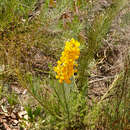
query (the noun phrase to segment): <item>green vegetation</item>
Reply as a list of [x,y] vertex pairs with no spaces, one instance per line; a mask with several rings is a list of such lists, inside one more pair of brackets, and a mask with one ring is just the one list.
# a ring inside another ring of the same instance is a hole
[[[9,106],[11,112],[15,109],[17,105],[23,107],[27,114],[27,118],[18,116],[19,128],[23,128],[35,130],[86,130],[84,129],[93,130],[101,129],[112,130],[126,130],[130,127],[129,123],[130,119],[129,115],[130,89],[129,77],[130,73],[130,60],[129,49],[126,42],[125,52],[117,46],[124,44],[121,39],[123,36],[118,34],[115,30],[111,31],[114,27],[112,26],[121,11],[130,5],[127,0],[113,0],[110,3],[106,1],[107,5],[103,5],[99,1],[83,0],[33,0],[0,0],[0,81],[0,99],[1,109],[8,114],[8,110],[4,109]],[[78,60],[78,70],[71,79],[71,84],[61,83],[55,78],[56,74],[53,69],[59,59],[64,48],[64,42],[73,38],[80,42],[80,56]],[[94,91],[94,86],[98,88],[95,91],[98,91],[100,87],[104,87],[104,93],[96,97],[94,93],[90,94],[92,87]],[[123,22],[119,23],[121,27],[130,25],[127,19],[124,23],[124,21],[129,15],[129,11],[122,17]],[[119,59],[121,53],[124,60],[118,61],[122,64],[118,70],[118,66],[114,64]],[[111,67],[107,71],[100,69],[108,66]],[[0,122],[2,122],[1,115],[0,117]],[[114,72],[111,71],[114,67]],[[99,82],[102,81],[100,86]]]

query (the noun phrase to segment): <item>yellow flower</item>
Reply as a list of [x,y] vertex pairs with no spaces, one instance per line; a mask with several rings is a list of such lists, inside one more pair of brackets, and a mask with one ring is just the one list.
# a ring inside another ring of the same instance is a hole
[[63,51],[59,61],[58,60],[57,65],[58,66],[54,67],[54,71],[57,73],[56,78],[59,79],[60,84],[61,82],[62,84],[64,80],[67,84],[71,83],[70,78],[73,76],[74,72],[77,72],[77,69],[74,68],[78,66],[78,65],[75,61],[79,58],[80,52],[80,48],[79,50],[80,43],[73,38],[71,40],[66,42],[65,45],[64,51]]

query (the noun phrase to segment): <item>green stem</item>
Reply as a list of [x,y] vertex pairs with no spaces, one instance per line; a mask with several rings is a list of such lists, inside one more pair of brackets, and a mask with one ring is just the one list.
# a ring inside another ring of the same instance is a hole
[[58,93],[55,88],[56,87],[53,87],[54,91],[56,94],[58,99],[61,104],[61,105],[65,111],[64,107],[63,102],[62,102]]
[[65,92],[65,88],[63,87],[65,87],[63,83],[62,87],[63,89],[63,94],[65,102],[66,111],[68,116],[68,122],[70,125],[70,117],[69,110],[66,98]]

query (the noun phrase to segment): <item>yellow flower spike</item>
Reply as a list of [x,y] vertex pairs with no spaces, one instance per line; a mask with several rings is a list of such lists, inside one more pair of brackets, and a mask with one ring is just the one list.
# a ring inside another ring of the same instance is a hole
[[64,81],[60,79],[59,82],[62,83]]
[[62,56],[64,56],[64,52],[62,52]]
[[60,61],[58,61],[57,64],[59,65],[63,62]]
[[54,71],[57,72],[57,67],[54,67]]
[[60,78],[58,77],[60,76],[56,75],[56,79]]
[[76,56],[75,59],[78,59],[79,57],[80,56]]
[[77,72],[79,70],[75,69],[74,72]]
[[64,77],[62,76],[59,78],[62,80],[64,80]]
[[75,43],[76,47],[79,47],[80,45],[80,44],[77,40]]
[[73,68],[78,66],[77,62],[76,64],[75,61],[76,60],[79,58],[80,52],[80,48],[79,50],[80,43],[73,38],[69,41],[67,41],[65,42],[65,46],[64,50],[61,55],[63,55],[59,58],[61,59],[57,62],[57,66],[55,68],[54,66],[54,71],[57,73],[56,78],[59,79],[60,84],[61,82],[62,84],[64,80],[67,84],[69,84],[71,83],[70,79],[72,75],[73,77],[74,72],[77,72],[77,70]]
[[69,84],[72,82],[70,80],[66,80],[66,83]]

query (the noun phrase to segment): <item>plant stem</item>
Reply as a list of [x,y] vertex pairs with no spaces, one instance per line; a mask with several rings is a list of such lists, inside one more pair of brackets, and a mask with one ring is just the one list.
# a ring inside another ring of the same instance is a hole
[[[55,85],[53,88],[55,93],[56,93],[58,99],[61,104],[61,105],[65,111],[64,107],[63,102],[62,102],[58,93],[55,88]],[[58,85],[58,87],[59,87],[59,86]]]
[[68,117],[68,124],[70,124],[70,117],[69,110],[66,98],[65,90],[64,86],[65,88],[64,83],[62,86],[63,90],[63,94],[65,102],[66,110]]

